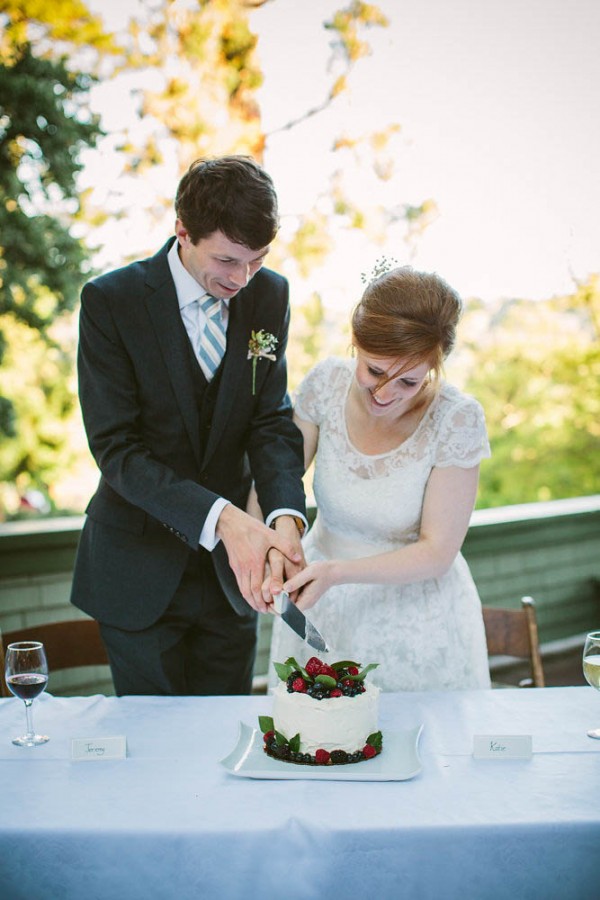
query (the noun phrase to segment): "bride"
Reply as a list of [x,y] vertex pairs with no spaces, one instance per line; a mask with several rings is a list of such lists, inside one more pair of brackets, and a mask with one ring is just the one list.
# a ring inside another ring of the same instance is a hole
[[[460,297],[439,276],[401,267],[379,276],[367,287],[352,317],[353,359],[330,358],[316,365],[301,384],[296,398],[294,418],[303,435],[306,467],[315,459],[314,486],[318,517],[303,541],[307,567],[286,581],[285,590],[298,593],[297,606],[307,612],[339,658],[380,663],[370,678],[385,691],[489,688],[490,682],[480,599],[461,549],[476,498],[480,460],[490,455],[483,412],[478,402],[443,380],[442,365],[454,344],[461,307]],[[294,656],[304,665],[309,650],[278,617],[274,623],[270,664]]]

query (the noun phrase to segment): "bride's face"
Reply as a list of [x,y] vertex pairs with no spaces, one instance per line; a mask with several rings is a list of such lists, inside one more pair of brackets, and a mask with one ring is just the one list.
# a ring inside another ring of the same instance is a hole
[[356,348],[357,363],[355,377],[361,400],[370,414],[379,417],[400,415],[412,407],[412,402],[423,386],[429,371],[429,366],[426,361],[403,371],[404,360],[395,358],[386,358],[370,356]]

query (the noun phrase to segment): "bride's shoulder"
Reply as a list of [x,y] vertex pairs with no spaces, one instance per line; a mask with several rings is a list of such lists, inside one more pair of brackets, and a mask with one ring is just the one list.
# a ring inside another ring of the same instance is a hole
[[347,381],[352,369],[353,361],[339,357],[332,356],[319,361],[309,372],[305,377],[302,383],[301,387],[305,384],[313,384],[327,385],[330,387],[335,383]]
[[328,357],[315,365],[303,379],[294,397],[294,406],[300,416],[313,420],[324,412],[337,395],[348,384],[349,372],[351,376],[351,368],[348,364],[353,362],[337,357]]
[[477,399],[471,395],[464,392],[455,386],[447,382],[443,382],[440,388],[437,399],[440,412],[442,416],[455,411],[474,412],[481,410],[481,405]]
[[455,466],[466,467],[473,466],[491,455],[486,426],[484,410],[477,399],[453,386],[444,383],[439,393],[437,408],[432,418],[437,435],[437,450],[436,465],[441,467],[446,466]]

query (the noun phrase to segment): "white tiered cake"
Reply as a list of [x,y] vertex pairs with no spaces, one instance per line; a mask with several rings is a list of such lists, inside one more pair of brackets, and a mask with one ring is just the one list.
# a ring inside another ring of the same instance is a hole
[[312,765],[324,765],[354,763],[371,758],[382,751],[382,735],[378,730],[379,688],[365,682],[365,676],[377,664],[371,664],[361,670],[360,665],[347,660],[329,665],[312,656],[303,668],[293,657],[282,663],[274,663],[281,682],[274,691],[272,717],[260,716],[259,723],[264,735],[265,752],[281,761]]
[[300,735],[299,752],[314,754],[320,747],[330,752],[337,749],[352,753],[363,748],[369,736],[378,729],[379,700],[379,688],[371,684],[366,685],[365,692],[353,697],[343,696],[316,701],[305,693],[289,692],[285,683],[280,683],[274,691],[273,700],[273,718],[275,730],[287,736]]

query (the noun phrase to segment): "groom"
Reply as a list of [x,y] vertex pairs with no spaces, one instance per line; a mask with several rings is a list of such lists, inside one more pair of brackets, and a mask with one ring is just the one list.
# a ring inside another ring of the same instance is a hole
[[[237,694],[250,692],[256,643],[257,613],[268,611],[260,588],[269,570],[273,592],[304,563],[299,539],[305,526],[302,437],[293,422],[288,394],[285,357],[290,313],[287,280],[262,266],[278,229],[277,200],[270,176],[249,157],[232,156],[194,162],[177,189],[175,234],[156,255],[90,281],[82,291],[78,364],[80,401],[89,444],[102,477],[88,506],[75,566],[71,603],[99,620],[117,694]],[[243,512],[253,480],[266,525]]]

